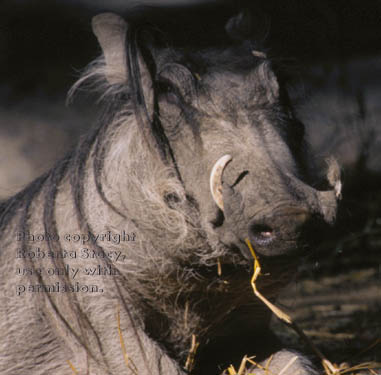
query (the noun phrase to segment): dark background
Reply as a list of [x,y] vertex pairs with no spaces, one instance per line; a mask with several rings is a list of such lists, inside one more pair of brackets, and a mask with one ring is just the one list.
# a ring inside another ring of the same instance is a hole
[[[380,337],[381,295],[380,281],[381,215],[381,2],[377,0],[357,1],[353,0],[223,1],[177,1],[174,8],[171,1],[83,0],[79,1],[49,0],[1,0],[0,7],[0,199],[10,196],[48,168],[74,144],[96,118],[96,105],[84,95],[77,98],[69,107],[65,106],[66,93],[78,77],[80,72],[100,51],[90,27],[91,17],[102,11],[114,11],[134,20],[154,19],[184,30],[183,16],[191,26],[192,18],[200,22],[198,15],[202,11],[207,26],[232,13],[240,6],[251,6],[260,30],[266,25],[266,43],[272,54],[289,62],[294,90],[293,95],[300,115],[307,127],[309,141],[319,161],[329,154],[336,155],[343,168],[343,197],[336,229],[322,239],[322,243],[302,269],[295,283],[285,294],[284,302],[308,333],[333,360],[338,362],[352,358]],[[381,361],[379,345],[359,355],[357,362],[368,359]],[[297,338],[285,330],[284,337],[298,346]],[[138,10],[142,4],[151,6],[149,11]]]
[[[57,0],[3,0],[0,6],[0,67],[6,82],[11,86],[13,95],[25,95],[41,86],[47,93],[52,94],[69,88],[72,83],[73,67],[82,67],[97,55],[98,50],[90,29],[90,17],[102,11],[117,11],[126,16],[137,14],[136,6],[140,4],[170,4],[172,1],[134,1],[110,0],[106,1],[86,0],[71,1]],[[377,0],[358,1],[354,0],[295,0],[281,1],[272,0],[268,1],[209,1],[209,6],[197,7],[205,9],[219,3],[219,9],[210,11],[210,23],[221,15],[238,8],[238,4],[255,4],[250,6],[255,12],[260,6],[261,12],[267,14],[270,20],[270,31],[268,37],[268,45],[282,56],[296,57],[301,63],[372,56],[380,52],[381,44],[381,2]],[[163,5],[150,11],[156,19],[168,14],[176,22],[179,13],[188,13],[185,6],[175,8]],[[182,3],[186,0],[171,3]],[[143,13],[143,17],[147,17],[147,13]]]

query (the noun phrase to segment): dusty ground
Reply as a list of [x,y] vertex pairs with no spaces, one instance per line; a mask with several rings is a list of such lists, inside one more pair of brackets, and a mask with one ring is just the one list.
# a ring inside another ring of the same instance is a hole
[[[360,252],[361,248],[355,247],[352,253],[343,253],[335,257],[324,255],[318,270],[311,271],[312,263],[308,268],[295,282],[287,288],[279,302],[291,315],[308,336],[325,356],[331,361],[339,364],[345,362],[354,365],[369,361],[381,362],[381,327],[380,323],[381,309],[381,292],[380,287],[381,273],[377,263],[359,267],[356,260],[357,256],[354,252]],[[291,344],[304,350],[308,349],[295,333],[274,318],[274,327],[283,339]],[[380,256],[375,252],[379,250],[374,249],[373,256]],[[380,235],[378,241],[378,249],[380,245]]]

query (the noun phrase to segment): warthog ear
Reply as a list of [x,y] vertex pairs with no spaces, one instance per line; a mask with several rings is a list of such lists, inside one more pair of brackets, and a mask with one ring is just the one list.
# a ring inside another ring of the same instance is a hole
[[225,26],[225,30],[231,39],[239,41],[249,39],[254,39],[258,42],[262,43],[266,38],[269,32],[270,24],[268,16],[259,9],[256,10],[255,15],[248,9],[243,9],[240,13],[230,18],[227,22]]
[[[144,102],[148,113],[152,118],[153,108],[153,96],[151,76],[139,50],[135,50],[137,65],[136,67],[134,58],[130,56],[132,55],[127,53],[127,43],[131,42],[127,39],[128,29],[128,25],[124,19],[118,15],[111,13],[104,13],[93,17],[92,22],[93,31],[97,38],[104,54],[105,62],[105,74],[107,81],[111,84],[129,84],[134,86],[138,96],[142,94],[144,98],[139,97],[138,102]],[[133,69],[131,76],[137,79],[133,82],[129,82],[130,75],[129,69]]]
[[112,13],[103,13],[92,18],[92,29],[98,40],[103,52],[105,58],[106,68],[105,75],[110,84],[124,83],[128,80],[128,75],[126,57],[126,35],[128,26],[124,19],[117,15]]
[[273,103],[279,96],[279,84],[277,78],[268,61],[264,61],[266,62],[261,63],[258,68],[258,77],[261,82],[266,86],[266,96],[269,103]]
[[249,11],[245,9],[245,10],[241,11],[238,15],[232,17],[226,22],[225,29],[230,38],[234,40],[242,40],[247,38],[250,36],[252,29],[252,17]]

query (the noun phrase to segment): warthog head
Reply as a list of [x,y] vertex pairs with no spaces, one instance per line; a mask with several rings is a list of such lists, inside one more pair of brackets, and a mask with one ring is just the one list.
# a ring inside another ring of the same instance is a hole
[[[336,201],[340,193],[339,167],[333,159],[328,162],[328,180],[333,189],[329,191],[318,191],[306,183],[306,157],[303,153],[303,126],[295,117],[286,92],[265,53],[254,50],[249,42],[241,41],[226,48],[217,48],[183,52],[179,49],[159,48],[147,37],[139,53],[136,45],[127,45],[129,52],[135,48],[136,60],[125,50],[125,38],[128,28],[124,20],[112,14],[103,14],[94,19],[93,28],[104,51],[108,81],[113,84],[128,83],[135,89],[135,100],[138,110],[137,116],[142,126],[145,138],[154,153],[172,167],[183,186],[187,197],[199,210],[203,225],[215,243],[240,253],[244,258],[252,259],[244,240],[249,239],[258,253],[267,256],[288,255],[304,248],[304,242],[300,242],[310,224],[318,221],[333,222],[336,214]],[[226,31],[236,38],[241,15],[227,22]],[[166,197],[168,205],[176,205],[176,194],[170,194]],[[133,76],[137,74],[141,77],[138,83]]]

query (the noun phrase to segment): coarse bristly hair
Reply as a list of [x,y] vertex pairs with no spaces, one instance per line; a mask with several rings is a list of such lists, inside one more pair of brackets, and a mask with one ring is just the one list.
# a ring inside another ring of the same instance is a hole
[[[120,249],[126,256],[125,262],[116,264],[106,257],[101,260],[105,266],[110,265],[119,273],[108,281],[113,287],[108,298],[120,301],[136,331],[142,328],[177,360],[184,361],[188,353],[192,334],[197,331],[199,340],[206,342],[216,329],[224,323],[230,312],[243,306],[244,315],[257,310],[257,300],[247,301],[246,295],[251,294],[249,279],[251,267],[238,251],[230,251],[221,244],[210,222],[201,216],[199,204],[188,192],[171,147],[171,135],[166,133],[162,127],[157,95],[160,88],[156,79],[156,69],[170,59],[193,74],[192,87],[198,94],[197,76],[212,69],[229,73],[250,71],[258,68],[265,86],[271,79],[265,72],[271,63],[264,53],[253,55],[252,50],[259,47],[250,41],[201,48],[172,48],[168,40],[149,44],[153,37],[142,28],[128,28],[126,56],[128,64],[128,84],[111,84],[107,81],[105,61],[102,57],[91,63],[69,92],[68,101],[82,88],[100,93],[99,101],[105,107],[98,123],[79,143],[76,149],[69,153],[48,172],[0,206],[0,234],[5,237],[9,231],[33,232],[37,228],[54,237],[74,228],[78,232],[92,235],[110,230],[114,232],[124,230],[137,233],[137,244],[112,244],[112,249]],[[91,309],[74,293],[61,298],[46,293],[45,299],[61,324],[67,328],[93,359],[107,351],[88,317]],[[143,58],[153,84],[151,98],[145,98],[143,78],[139,66],[139,53]],[[289,264],[284,275],[280,270],[275,281],[269,278],[265,283],[278,287],[286,282],[293,264]],[[62,242],[47,240],[48,249],[57,253],[63,252]],[[223,279],[218,276],[216,266],[221,258],[228,264]],[[92,239],[91,247],[99,251],[110,250],[110,244],[103,244]],[[197,118],[192,112],[187,117],[193,132],[197,135]],[[64,267],[63,258],[50,260],[55,267]],[[67,275],[60,275],[60,281],[71,283]],[[25,238],[20,247],[27,249],[27,243]],[[27,266],[36,267],[32,262],[26,260]],[[154,108],[153,115],[149,113],[148,106]],[[211,102],[209,106],[218,108],[218,104]],[[37,276],[37,282],[43,284],[41,277]]]
[[[138,103],[137,96],[143,97],[142,92],[134,92],[130,87],[141,88],[140,77],[135,71],[130,72],[130,78],[136,83],[128,85],[110,85],[105,78],[105,64],[102,57],[92,63],[69,92],[69,99],[82,87],[102,93],[100,99],[105,105],[104,114],[98,124],[79,144],[75,151],[69,153],[50,170],[12,198],[0,205],[0,226],[2,234],[17,227],[22,232],[33,232],[34,224],[31,220],[33,207],[36,203],[43,205],[43,229],[53,236],[65,231],[58,224],[56,201],[62,190],[70,186],[72,204],[75,208],[78,231],[91,234],[109,228],[134,228],[138,234],[139,250],[129,251],[127,262],[120,267],[123,285],[132,292],[135,307],[147,305],[174,322],[180,322],[184,319],[183,311],[176,308],[176,300],[184,291],[188,294],[199,292],[215,281],[203,279],[202,270],[216,264],[217,259],[226,255],[226,250],[213,241],[213,235],[208,239],[208,228],[204,226],[199,215],[197,204],[187,196],[170,149],[170,144],[158,123],[153,124],[143,115],[138,122],[135,113],[144,111],[144,103]],[[148,126],[151,130],[155,125],[159,126],[154,133],[156,142],[163,158],[153,156],[143,135],[141,126]],[[76,302],[77,297],[73,294],[69,298],[83,326],[89,328],[83,330],[82,345],[87,346],[87,336],[91,330],[85,314]],[[180,323],[177,329],[172,329],[173,341],[181,340],[177,337],[189,337],[198,323],[196,316],[192,319],[189,311],[187,328],[189,332],[183,332],[184,324]],[[48,249],[58,252],[63,251],[62,244],[48,240]],[[128,49],[128,59],[132,61],[132,66],[137,66],[137,51]],[[56,299],[47,296],[56,311],[61,311]],[[225,55],[223,64],[234,66],[229,56]],[[63,266],[63,259],[54,259],[55,267]],[[184,343],[180,343],[180,357],[185,355]],[[93,242],[92,247],[102,251],[102,245]],[[24,240],[21,248],[26,249],[28,244]],[[134,43],[133,33],[128,43]],[[69,282],[66,276],[61,276],[65,282]],[[94,349],[86,348],[93,354]]]

